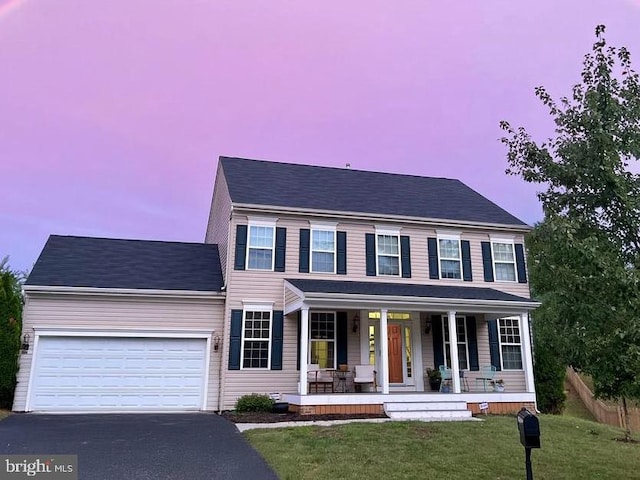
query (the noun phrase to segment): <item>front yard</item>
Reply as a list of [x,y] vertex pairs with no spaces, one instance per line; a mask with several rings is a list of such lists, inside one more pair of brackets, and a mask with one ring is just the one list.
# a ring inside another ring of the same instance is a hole
[[[524,478],[524,448],[520,445],[515,417],[489,417],[481,422],[424,423],[420,422],[391,422],[380,424],[352,424],[330,427],[299,427],[270,430],[252,430],[245,433],[250,442],[263,456],[282,479],[414,479],[511,479]],[[540,415],[542,448],[532,452],[534,479],[640,479],[640,443],[626,444],[614,440],[622,434],[618,429],[576,418]]]

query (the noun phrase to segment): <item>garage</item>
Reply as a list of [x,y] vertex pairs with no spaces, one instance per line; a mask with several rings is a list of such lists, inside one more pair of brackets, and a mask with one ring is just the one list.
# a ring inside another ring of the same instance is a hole
[[34,365],[33,378],[30,395],[30,410],[56,412],[100,411],[105,412],[144,411],[177,411],[202,409],[205,389],[207,340],[203,338],[138,338],[41,336],[38,342]]

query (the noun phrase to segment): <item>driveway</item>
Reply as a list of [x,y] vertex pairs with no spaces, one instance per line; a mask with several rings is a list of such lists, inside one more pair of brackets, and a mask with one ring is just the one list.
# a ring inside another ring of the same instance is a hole
[[14,414],[0,422],[0,454],[65,454],[78,455],[79,479],[181,480],[214,479],[277,479],[276,475],[260,456],[247,442],[231,423],[215,414],[198,413],[186,414],[146,414],[62,415]]

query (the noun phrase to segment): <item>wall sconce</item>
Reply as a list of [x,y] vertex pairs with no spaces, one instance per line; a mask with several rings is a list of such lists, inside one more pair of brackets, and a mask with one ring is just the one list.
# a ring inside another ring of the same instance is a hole
[[430,317],[426,317],[424,323],[424,333],[425,335],[429,335],[431,331],[432,325],[432,321]]
[[360,317],[358,312],[357,311],[353,319],[352,328],[353,333],[357,333],[359,329],[360,323]]
[[29,352],[28,351],[30,347],[30,337],[29,333],[25,333],[23,337],[22,342],[21,349],[23,353]]
[[213,343],[214,351],[218,351],[220,346],[220,340],[221,340],[219,335],[216,335],[213,340]]

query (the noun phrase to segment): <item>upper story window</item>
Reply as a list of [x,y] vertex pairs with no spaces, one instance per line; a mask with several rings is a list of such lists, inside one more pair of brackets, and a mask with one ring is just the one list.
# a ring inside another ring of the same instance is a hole
[[244,310],[242,344],[242,368],[256,368],[265,369],[269,368],[269,362],[271,334],[271,323],[272,311],[263,310],[251,309],[253,310]]
[[376,234],[377,248],[376,247],[377,260],[377,271],[378,275],[400,276],[400,253],[399,234],[381,233]]
[[311,232],[311,273],[335,273],[336,269],[336,233],[335,229],[329,229],[325,227],[312,227]]
[[517,280],[516,273],[516,265],[514,249],[514,244],[512,240],[492,240],[491,245],[493,262],[494,274],[496,281],[510,281],[514,282]]
[[249,223],[249,229],[247,255],[247,263],[248,269],[257,270],[274,270],[275,224],[259,223]]
[[522,345],[520,332],[519,317],[509,317],[507,318],[502,318],[498,320],[500,349],[502,365],[502,370],[522,370]]
[[462,279],[462,269],[461,246],[459,236],[447,235],[438,235],[438,254],[440,265],[440,278],[447,279]]

